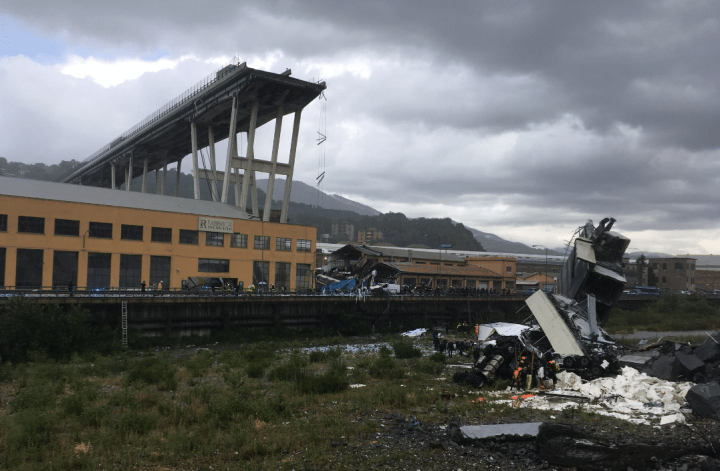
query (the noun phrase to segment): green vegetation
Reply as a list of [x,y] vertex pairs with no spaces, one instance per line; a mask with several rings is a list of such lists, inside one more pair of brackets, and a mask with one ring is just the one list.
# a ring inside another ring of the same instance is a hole
[[[368,353],[346,354],[336,347],[320,354],[298,350],[298,342],[280,344],[263,342],[234,348],[192,350],[190,356],[181,352],[156,354],[122,353],[107,356],[95,354],[75,355],[60,363],[46,356],[24,363],[3,365],[0,388],[0,469],[91,469],[181,467],[194,469],[220,466],[235,469],[260,469],[327,468],[335,455],[329,441],[341,438],[353,440],[381,430],[375,421],[358,421],[353,418],[389,409],[412,415],[423,413],[423,420],[441,420],[445,413],[458,414],[471,403],[462,388],[449,382],[443,384],[458,404],[449,404],[439,389],[428,388],[429,383],[444,372],[444,360],[437,357],[399,359],[386,347],[377,354]],[[258,364],[264,373],[253,378],[248,372]],[[414,347],[411,340],[403,338],[393,344]],[[360,379],[366,387],[348,388]]]
[[720,328],[720,309],[703,298],[696,296],[690,296],[671,293],[665,293],[657,300],[636,311],[629,311],[618,309],[614,309],[605,327],[609,333],[616,333],[631,332],[635,330],[661,331],[684,330],[701,330],[705,329],[712,330]]

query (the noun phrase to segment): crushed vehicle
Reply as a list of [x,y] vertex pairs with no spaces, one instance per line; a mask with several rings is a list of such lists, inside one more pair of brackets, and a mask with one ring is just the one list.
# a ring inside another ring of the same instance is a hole
[[471,369],[457,372],[453,381],[477,387],[492,383],[498,377],[511,380],[513,386],[529,388],[540,386],[552,380],[561,369],[571,371],[586,379],[615,375],[620,372],[615,341],[601,329],[609,317],[613,306],[621,296],[626,283],[622,266],[622,257],[630,242],[628,238],[610,230],[616,220],[605,217],[596,228],[590,220],[576,231],[570,244],[572,248],[562,269],[558,295],[537,291],[525,301],[534,318],[530,325],[500,323],[480,326],[478,330],[478,344],[473,352],[476,359]]

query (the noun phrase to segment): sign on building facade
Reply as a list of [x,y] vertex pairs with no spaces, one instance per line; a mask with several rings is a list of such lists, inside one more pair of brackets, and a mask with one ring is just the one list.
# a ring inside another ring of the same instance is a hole
[[229,219],[222,219],[203,217],[198,217],[198,231],[214,232],[229,233],[233,233],[233,220]]

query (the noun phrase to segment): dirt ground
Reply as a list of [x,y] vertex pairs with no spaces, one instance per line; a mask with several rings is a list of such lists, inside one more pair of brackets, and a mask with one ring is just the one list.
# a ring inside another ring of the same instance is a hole
[[[338,437],[329,444],[338,450],[331,467],[338,469],[450,470],[494,469],[503,470],[597,470],[602,469],[623,470],[720,470],[720,461],[715,461],[712,446],[705,438],[713,437],[717,443],[720,436],[717,422],[693,418],[693,424],[658,427],[646,426],[633,426],[621,431],[618,427],[588,426],[575,426],[572,431],[574,438],[583,436],[581,442],[593,442],[609,448],[610,461],[594,461],[573,454],[571,447],[556,446],[552,443],[545,445],[551,453],[544,453],[537,439],[521,441],[488,441],[469,443],[462,440],[457,427],[470,424],[457,420],[444,425],[423,424],[397,413],[377,414],[371,416],[354,418],[359,421],[375,421],[385,431],[348,442],[342,437]],[[553,463],[551,455],[569,453],[574,465],[564,466]],[[638,450],[637,445],[644,445],[648,449]],[[643,456],[641,452],[649,450],[649,455]]]

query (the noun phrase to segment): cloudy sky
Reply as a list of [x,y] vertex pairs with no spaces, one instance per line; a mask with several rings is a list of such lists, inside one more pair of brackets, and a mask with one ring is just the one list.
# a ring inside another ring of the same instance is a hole
[[[176,2],[112,2],[3,0],[0,4],[0,155],[13,161],[54,163],[71,159],[82,160],[207,75],[237,57],[252,67],[280,73],[289,67],[296,78],[327,81],[325,115],[319,100],[304,110],[296,178],[312,185],[322,169],[327,173],[320,189],[359,201],[384,212],[402,212],[411,217],[450,217],[464,224],[514,241],[558,247],[587,219],[617,218],[615,229],[632,239],[632,249],[680,254],[720,253],[720,3],[696,0],[575,2],[365,0],[361,2],[314,0]],[[270,155],[271,128],[258,135],[258,152]],[[318,129],[326,126],[328,138],[323,155],[315,142]]]

